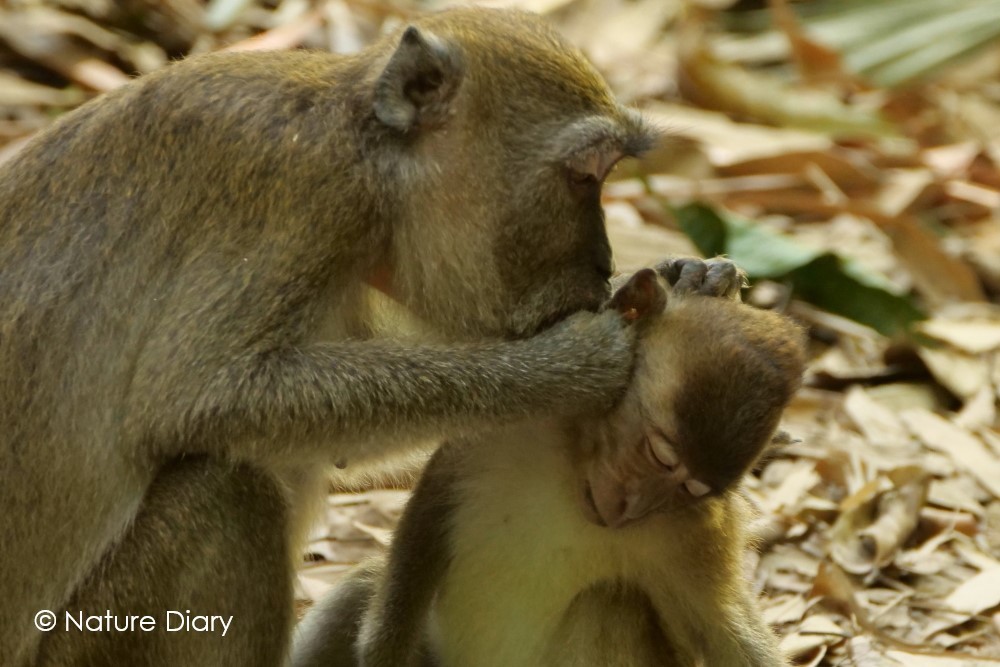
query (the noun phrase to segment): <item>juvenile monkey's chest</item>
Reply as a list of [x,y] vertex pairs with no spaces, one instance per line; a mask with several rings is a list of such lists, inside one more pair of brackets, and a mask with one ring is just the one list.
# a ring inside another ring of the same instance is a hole
[[[474,453],[473,474],[464,477],[454,533],[454,556],[431,615],[430,636],[444,667],[555,667],[561,665],[616,667],[642,667],[662,664],[623,654],[620,643],[649,645],[647,628],[656,625],[652,608],[642,590],[660,577],[656,571],[670,540],[651,526],[631,532],[601,528],[585,521],[578,498],[578,481],[562,447],[534,444]],[[601,595],[592,597],[588,592],[610,585],[613,592],[624,589],[638,594],[613,597],[611,606]]]

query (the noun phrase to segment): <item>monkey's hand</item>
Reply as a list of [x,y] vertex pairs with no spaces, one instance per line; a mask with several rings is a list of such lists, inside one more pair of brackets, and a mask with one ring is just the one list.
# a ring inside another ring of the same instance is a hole
[[[588,312],[578,312],[537,336],[546,339],[543,347],[550,359],[572,359],[575,393],[592,394],[594,401],[589,407],[611,407],[625,391],[631,376],[636,344],[636,333],[618,311],[608,309],[598,313]],[[563,404],[567,410],[574,411],[583,406]]]
[[689,257],[681,257],[667,260],[657,265],[656,270],[671,286],[674,292],[679,294],[694,293],[710,296],[718,296],[739,301],[741,288],[747,284],[746,274],[731,260],[721,257],[705,260]]

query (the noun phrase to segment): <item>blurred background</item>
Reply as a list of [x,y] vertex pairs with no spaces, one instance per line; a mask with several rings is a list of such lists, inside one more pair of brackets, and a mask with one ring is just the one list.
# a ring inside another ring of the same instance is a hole
[[[637,106],[669,133],[667,141],[643,160],[620,167],[605,188],[605,203],[619,270],[630,271],[669,254],[727,254],[750,273],[749,302],[788,313],[810,329],[813,356],[807,382],[786,416],[784,427],[800,440],[761,467],[746,482],[758,510],[759,549],[748,560],[748,573],[762,594],[765,612],[797,664],[940,667],[999,664],[1000,610],[1000,306],[1000,0],[771,0],[504,0],[490,4],[542,12],[589,56],[624,101]],[[0,162],[10,158],[34,133],[79,104],[179,58],[220,49],[320,49],[349,54],[419,13],[439,9],[447,3],[404,0],[0,0]],[[354,563],[385,544],[407,496],[405,479],[394,488],[330,494],[325,522],[316,527],[297,592],[303,608]]]

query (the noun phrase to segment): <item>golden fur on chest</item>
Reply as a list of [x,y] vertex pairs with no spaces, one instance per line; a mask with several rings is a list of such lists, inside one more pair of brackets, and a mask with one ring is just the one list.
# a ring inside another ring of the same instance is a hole
[[[648,654],[668,656],[671,651],[664,620],[679,601],[701,598],[677,589],[704,586],[706,597],[727,593],[703,580],[716,572],[721,583],[739,566],[739,554],[730,554],[728,549],[713,550],[711,532],[733,530],[744,510],[740,497],[733,493],[686,510],[652,516],[642,522],[619,529],[602,528],[585,520],[569,446],[557,428],[547,432],[536,425],[508,429],[503,436],[472,444],[464,459],[465,470],[458,491],[461,498],[454,521],[453,558],[433,609],[430,635],[440,652],[443,667],[474,665],[479,667],[617,664],[610,661],[622,651],[615,641],[567,642],[568,637],[617,637],[626,642],[662,642],[661,652],[646,646]],[[595,662],[595,652],[606,652],[608,662]],[[691,576],[677,576],[678,569],[692,572]]]

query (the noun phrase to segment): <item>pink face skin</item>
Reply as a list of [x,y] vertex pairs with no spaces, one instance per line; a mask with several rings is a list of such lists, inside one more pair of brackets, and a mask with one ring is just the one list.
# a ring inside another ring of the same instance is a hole
[[715,297],[673,297],[668,308],[665,289],[653,271],[640,271],[615,293],[608,305],[641,327],[632,384],[615,409],[584,426],[578,439],[579,450],[575,455],[581,478],[581,500],[586,517],[598,525],[619,528],[655,512],[672,511],[702,503],[706,499],[726,491],[746,473],[774,436],[784,406],[797,384],[796,330],[773,315]]
[[599,431],[595,451],[583,470],[583,490],[581,497],[585,516],[596,525],[618,528],[641,519],[653,512],[669,511],[689,506],[712,493],[711,485],[695,478],[664,431],[669,425],[659,426],[639,416],[644,411],[629,403],[631,396],[627,398]]
[[597,145],[579,153],[569,160],[568,165],[572,173],[576,174],[581,179],[588,178],[592,179],[598,183],[602,183],[613,168],[625,156],[621,150],[612,146]]

